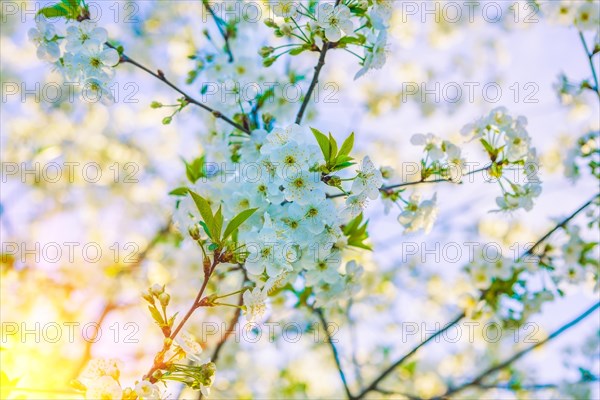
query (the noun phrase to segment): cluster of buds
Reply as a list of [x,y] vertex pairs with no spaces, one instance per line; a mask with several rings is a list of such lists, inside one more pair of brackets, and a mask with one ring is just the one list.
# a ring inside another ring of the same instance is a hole
[[170,295],[165,292],[165,286],[163,285],[155,284],[149,288],[147,292],[141,296],[152,306],[156,306],[156,299],[159,303],[163,308],[166,308],[170,301]]
[[[154,284],[146,292],[142,294],[143,299],[150,304],[148,307],[152,316],[152,317],[161,329],[165,337],[169,337],[170,336],[175,317],[175,314],[170,318],[167,317],[167,310],[170,300],[170,295],[165,292],[165,285]],[[158,306],[160,306],[160,312],[158,307]]]

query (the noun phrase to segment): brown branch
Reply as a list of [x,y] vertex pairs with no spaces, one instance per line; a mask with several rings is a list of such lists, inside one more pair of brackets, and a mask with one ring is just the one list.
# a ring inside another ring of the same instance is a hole
[[[438,179],[430,180],[421,179],[418,181],[395,184],[381,187],[379,191],[384,193],[398,188],[416,185],[422,184],[446,182],[451,183],[462,184],[462,182],[455,182],[451,180],[443,178]],[[463,176],[467,176],[471,175],[488,170],[492,166],[487,166],[482,168],[468,172]],[[335,198],[342,197],[346,195],[345,193],[338,193],[331,195],[327,195],[327,198]]]
[[225,43],[225,50],[229,58],[230,63],[234,61],[234,57],[230,47],[229,38],[229,34],[223,30],[221,24],[223,21],[218,17],[210,6],[209,1],[203,0],[202,2],[204,6],[211,15],[214,20],[219,32],[223,38]]
[[345,375],[342,368],[337,349],[328,330],[328,323],[324,315],[323,311],[319,308],[315,308],[314,312],[318,317],[322,325],[324,330],[327,337],[327,342],[331,350],[342,382],[348,399],[355,399],[351,392],[348,385]]
[[[134,60],[123,53],[120,57],[120,62],[124,63],[128,63],[133,65],[151,75],[164,83],[183,96],[186,102],[193,104],[211,113],[214,117],[222,120],[226,122],[230,125],[243,132],[250,134],[249,130],[218,111],[195,99],[167,79],[161,70],[153,71]],[[106,42],[107,46],[114,49],[114,47]]]
[[156,371],[165,367],[163,360],[165,354],[170,348],[172,342],[196,310],[205,304],[202,297],[211,276],[219,262],[220,261],[216,250],[212,264],[209,268],[206,268],[202,285],[193,303],[175,329],[169,337],[170,341],[165,340],[163,347],[157,354],[155,357],[153,365],[148,372],[144,375],[143,379],[148,379],[151,383],[155,383],[157,380],[153,375]]
[[[355,399],[360,399],[370,392],[377,390],[377,385],[396,368],[403,364],[406,360],[433,339],[446,331],[465,317],[465,313],[464,312],[457,316],[449,323],[424,341],[420,343],[378,375],[372,382],[355,397]],[[521,255],[517,261],[522,259],[527,256],[533,254],[537,248],[555,232],[559,229],[564,227],[576,216],[592,204],[600,195],[600,194],[597,194],[560,222],[543,236],[531,247]],[[483,292],[480,298],[483,298],[484,294]]]
[[484,371],[471,380],[457,387],[449,389],[442,395],[433,399],[444,399],[465,389],[479,384],[485,378],[489,375],[501,370],[505,368],[531,351],[543,345],[557,337],[589,316],[597,309],[600,307],[600,302],[596,303],[574,319],[565,324],[550,334],[547,338],[518,352],[503,362]]

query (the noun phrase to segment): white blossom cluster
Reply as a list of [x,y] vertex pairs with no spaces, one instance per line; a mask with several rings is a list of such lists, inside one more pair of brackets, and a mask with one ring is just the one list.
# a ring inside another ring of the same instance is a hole
[[600,24],[600,3],[595,0],[553,0],[549,1],[545,1],[541,3],[541,9],[550,21],[561,25],[568,26],[575,25],[579,30],[586,31],[598,31]]
[[[245,305],[250,320],[264,312],[264,303],[270,290],[287,282],[295,282],[299,277],[313,290],[317,304],[324,305],[355,289],[355,280],[351,275],[359,274],[360,268],[352,264],[342,274],[341,267],[342,252],[348,245],[342,226],[361,213],[370,198],[377,198],[382,176],[367,157],[362,162],[352,186],[355,195],[349,196],[345,204],[326,197],[332,188],[324,182],[321,167],[325,162],[321,149],[316,145],[312,134],[302,127],[294,124],[285,128],[276,128],[269,132],[255,129],[248,138],[231,147],[223,146],[224,154],[209,153],[208,157],[216,162],[207,161],[207,179],[201,178],[191,189],[212,202],[213,209],[222,206],[224,218],[229,220],[244,210],[257,209],[251,218],[240,227],[237,242],[245,257],[245,269],[257,283],[257,288],[244,294]],[[175,215],[179,228],[185,233],[201,219],[190,198],[184,198]],[[234,155],[237,161],[231,161]],[[265,280],[270,278],[264,287]]]
[[[539,196],[541,192],[540,180],[538,174],[539,162],[535,148],[531,145],[531,139],[526,129],[527,121],[525,117],[520,116],[515,119],[509,115],[505,107],[499,107],[494,109],[487,115],[463,127],[461,133],[473,140],[481,140],[492,161],[491,176],[496,177],[504,195],[497,198],[497,205],[504,211],[510,211],[522,208],[530,212],[533,206],[533,199]],[[510,179],[513,177],[503,172],[512,167],[523,168],[523,173],[519,175],[519,179]]]
[[[390,26],[390,21],[393,10],[393,2],[389,0],[352,0],[335,3],[329,1],[317,2],[313,11],[311,5],[292,0],[279,0],[274,3],[273,9],[275,16],[284,21],[269,22],[276,26],[280,35],[289,37],[312,36],[308,44],[312,42],[321,49],[325,42],[336,43],[346,46],[350,44],[363,47],[363,57],[359,56],[361,68],[353,78],[358,79],[369,71],[375,69],[381,69],[386,61],[387,30]],[[308,17],[309,19],[305,26],[301,26],[303,21],[298,22],[300,17]]]
[[92,91],[89,95],[100,99],[105,105],[113,101],[113,97],[108,85],[115,74],[113,67],[119,63],[120,56],[116,50],[105,46],[108,36],[106,29],[99,27],[94,23],[88,20],[79,22],[75,20],[67,22],[66,33],[59,33],[56,26],[40,14],[36,18],[36,27],[29,30],[29,38],[37,47],[37,54],[38,58],[52,63],[63,76],[66,81],[82,84],[85,91]]

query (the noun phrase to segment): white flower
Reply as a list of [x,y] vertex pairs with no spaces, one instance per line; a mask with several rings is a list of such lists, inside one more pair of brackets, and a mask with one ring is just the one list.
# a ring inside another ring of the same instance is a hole
[[340,297],[344,292],[344,281],[341,275],[337,274],[337,278],[334,283],[332,283],[325,281],[320,281],[320,283],[314,287],[314,292],[316,300],[314,304],[318,307],[326,306]]
[[273,3],[269,3],[273,5],[273,11],[276,16],[284,17],[289,18],[295,18],[297,15],[298,2],[295,0],[277,0]]
[[436,136],[431,133],[425,134],[414,134],[411,138],[411,144],[418,146],[425,146],[425,150],[428,154],[432,161],[436,161],[440,160],[444,157],[444,153],[441,148],[442,140]]
[[355,80],[359,78],[372,69],[381,69],[385,65],[386,59],[386,55],[387,35],[386,31],[381,31],[372,45],[365,47],[365,54],[364,58],[363,67],[356,74],[354,78]]
[[200,344],[196,340],[194,336],[189,333],[184,331],[179,334],[175,339],[176,344],[182,349],[188,359],[196,362],[201,363],[206,361],[200,357],[203,350]]
[[364,268],[355,261],[353,260],[346,264],[344,279],[345,278],[346,289],[350,295],[354,295],[358,293],[361,287],[360,280],[364,272]]
[[78,60],[85,77],[93,77],[104,80],[110,78],[113,73],[112,67],[119,63],[119,53],[114,49],[109,48],[103,49],[99,46],[83,49]]
[[134,390],[140,400],[147,400],[145,399],[154,400],[160,398],[160,390],[157,385],[153,384],[146,380],[144,380],[138,383],[137,383]]
[[69,52],[76,53],[81,51],[84,49],[92,49],[103,45],[107,41],[108,35],[106,29],[100,27],[96,27],[96,24],[88,20],[85,20],[81,22],[67,27],[66,44],[66,50]]
[[410,202],[406,206],[403,212],[398,217],[399,223],[405,227],[405,233],[415,232],[422,229],[425,233],[429,233],[432,228],[437,216],[436,197],[436,193],[431,199],[420,202],[420,196],[415,193],[410,198]]
[[537,183],[527,183],[523,186],[514,184],[512,186],[514,193],[506,192],[502,196],[497,198],[496,202],[502,211],[512,211],[521,208],[525,209],[526,211],[530,211],[533,207],[533,199],[537,197],[541,194],[541,185]]
[[342,31],[348,35],[354,34],[353,33],[354,28],[351,19],[352,15],[349,8],[342,4],[335,6],[329,3],[325,3],[320,5],[317,17],[317,25],[324,29],[326,39],[331,42],[336,42],[340,40]]
[[575,14],[575,20],[574,22],[577,27],[582,30],[598,30],[598,26],[600,25],[600,2],[593,0],[587,0],[589,1],[579,2],[579,6]]
[[304,143],[301,139],[303,136],[307,136],[305,130],[300,126],[296,124],[292,124],[284,129],[282,128],[274,128],[266,137],[266,142],[262,145],[261,150],[261,154],[269,155],[272,151],[286,144],[291,141],[295,141],[298,143]]
[[286,237],[294,243],[304,243],[311,239],[312,235],[308,229],[308,224],[305,219],[302,207],[296,203],[287,203],[282,206],[280,211],[277,216],[277,221],[275,225],[276,231],[284,233]]
[[305,147],[299,145],[295,142],[289,142],[278,148],[273,149],[270,155],[271,162],[276,166],[278,175],[282,178],[285,179],[296,176],[300,172],[304,170],[308,170],[309,155]]
[[353,193],[359,193],[364,191],[370,199],[374,200],[379,197],[379,189],[383,183],[382,175],[380,170],[376,168],[368,156],[366,156],[362,161],[357,177],[354,180],[351,189]]
[[93,103],[101,102],[103,104],[108,105],[114,103],[114,98],[110,90],[107,82],[94,77],[90,77],[85,80],[83,85],[82,94],[83,99],[88,102]]
[[339,278],[338,270],[341,263],[341,256],[339,251],[334,251],[323,257],[317,254],[318,258],[314,261],[306,264],[307,269],[306,278],[306,284],[312,286],[317,283],[324,282],[332,284],[336,282]]
[[299,204],[304,205],[316,200],[325,198],[325,192],[323,188],[324,184],[320,181],[320,173],[303,171],[299,173],[285,178],[286,182],[284,184],[285,189],[284,194],[286,200],[296,202]]
[[36,28],[31,28],[28,32],[29,40],[37,45],[37,57],[42,60],[53,62],[57,61],[61,55],[59,44],[55,41],[56,33],[55,26],[42,16],[38,16],[36,19]]
[[101,377],[106,376],[112,377],[113,379],[118,380],[120,375],[118,360],[114,359],[91,359],[84,370],[81,375],[81,379],[91,380],[95,380]]
[[391,18],[393,10],[393,0],[373,0],[373,4],[371,16],[372,17],[375,28],[384,30],[388,27],[390,18]]
[[578,226],[574,226],[568,229],[569,241],[562,246],[563,256],[564,261],[567,266],[571,267],[575,267],[579,265],[579,261],[582,256],[584,252],[585,243],[580,237],[580,229]]
[[297,204],[292,204],[290,208],[296,208],[300,209],[300,212],[306,222],[307,229],[313,234],[318,234],[324,231],[326,225],[333,225],[337,219],[336,210],[332,202],[325,199],[319,199],[315,200],[312,200],[301,206]]
[[120,385],[116,380],[109,376],[103,376],[91,381],[87,386],[86,395],[86,399],[93,400],[122,400],[123,391]]
[[529,152],[530,148],[530,139],[525,129],[512,129],[506,131],[506,137],[507,141],[506,150],[506,155],[507,159],[511,162],[516,162],[525,158]]
[[265,288],[261,289],[257,287],[250,289],[246,290],[243,294],[243,301],[245,313],[244,313],[248,321],[253,321],[263,316],[266,310],[266,300],[268,296],[268,291],[269,289],[266,285]]
[[346,200],[346,206],[343,211],[343,216],[349,216],[353,218],[357,216],[367,207],[368,203],[368,197],[366,192],[359,192],[361,193],[350,195]]
[[284,238],[276,232],[269,216],[265,213],[266,222],[254,242],[246,242],[246,250],[248,253],[245,263],[245,267],[248,272],[253,275],[261,275],[266,269],[269,276],[276,276],[285,270],[292,271],[291,263],[297,259],[297,255],[294,248],[291,243],[285,243]]

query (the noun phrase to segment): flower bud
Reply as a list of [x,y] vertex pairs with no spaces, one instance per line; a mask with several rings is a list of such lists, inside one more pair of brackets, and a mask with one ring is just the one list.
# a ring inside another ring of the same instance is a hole
[[274,48],[270,46],[264,46],[259,50],[258,54],[262,57],[264,58],[267,57],[274,52]]
[[382,166],[380,169],[381,174],[384,179],[389,179],[393,177],[394,175],[394,169],[388,166]]
[[162,103],[161,103],[157,101],[152,101],[150,107],[153,109],[161,108],[163,106]]
[[200,232],[199,228],[197,224],[196,224],[189,226],[188,231],[188,232],[190,236],[193,240],[197,240],[200,239]]
[[164,285],[154,284],[149,290],[152,295],[157,296],[158,296],[163,293],[165,288]]
[[326,184],[330,186],[337,187],[341,186],[341,178],[337,176],[330,176],[326,183]]
[[268,57],[263,59],[263,66],[268,67],[269,67],[276,61],[276,57]]
[[163,125],[167,125],[171,123],[172,119],[172,117],[168,116],[164,118],[163,117],[162,123]]
[[209,273],[211,268],[211,262],[209,257],[207,256],[205,256],[203,260],[203,271],[206,277]]
[[278,26],[274,21],[273,19],[269,18],[264,21],[265,25],[271,28],[277,28]]
[[151,293],[144,293],[143,295],[142,293],[142,298],[152,305],[155,303],[154,298]]
[[170,299],[170,295],[164,292],[158,296],[160,303],[163,307],[167,307],[169,303]]

